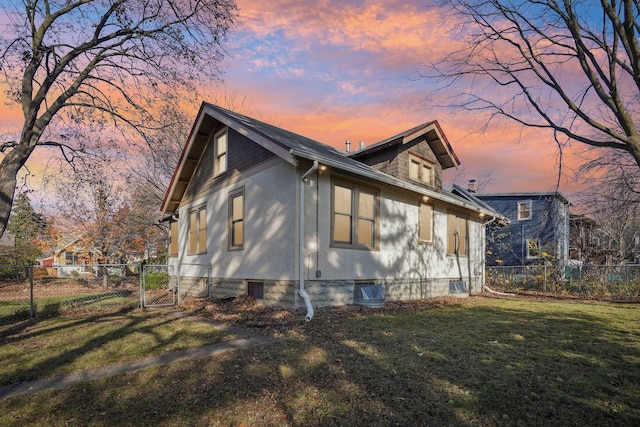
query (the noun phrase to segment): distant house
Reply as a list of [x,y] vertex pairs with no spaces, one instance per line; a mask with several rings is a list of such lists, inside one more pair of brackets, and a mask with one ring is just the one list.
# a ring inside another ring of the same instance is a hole
[[437,122],[429,122],[370,146],[344,152],[296,134],[204,102],[198,114],[163,203],[162,210],[170,222],[171,236],[169,263],[183,284],[197,280],[194,266],[206,266],[210,279],[198,287],[199,294],[220,297],[249,294],[269,305],[295,310],[306,308],[308,317],[313,315],[313,307],[385,300],[415,299],[444,295],[465,295],[482,291],[484,281],[484,223],[500,214],[442,189],[442,170],[457,166],[459,161]]
[[506,227],[489,227],[487,239],[487,266],[517,266],[539,264],[546,262],[551,262],[559,266],[565,266],[569,259],[569,214],[568,209],[571,203],[563,194],[555,192],[526,192],[516,193],[475,194],[475,196],[500,213],[510,221]]
[[76,238],[71,238],[64,241],[53,250],[51,256],[53,265],[70,265],[89,264],[93,263],[95,256],[94,251],[88,250],[80,243],[80,239]]
[[604,227],[595,220],[585,215],[571,215],[570,222],[570,259],[580,264],[605,264],[638,263],[640,256],[640,233],[632,223],[626,223],[616,224],[615,219],[609,222],[610,227]]
[[579,263],[590,262],[603,263],[600,252],[600,240],[596,221],[584,215],[570,215],[570,259]]

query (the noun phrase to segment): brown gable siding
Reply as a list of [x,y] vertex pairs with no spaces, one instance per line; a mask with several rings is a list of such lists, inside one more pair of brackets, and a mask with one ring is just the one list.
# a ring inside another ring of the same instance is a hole
[[389,175],[400,178],[398,164],[398,146],[393,146],[383,150],[377,151],[362,157],[356,157],[357,160],[369,165]]
[[359,156],[356,154],[354,158],[379,170],[402,180],[413,184],[426,186],[409,178],[409,155],[411,153],[433,164],[434,172],[434,188],[438,190],[442,190],[442,168],[431,148],[423,138],[406,144],[395,144],[383,149]]
[[[232,129],[228,129],[228,148],[227,171],[221,175],[214,177],[213,172],[213,165],[214,147],[210,140],[205,149],[184,196],[185,199],[190,199],[209,190],[215,185],[238,175],[254,166],[274,157],[274,154],[242,135]],[[212,131],[212,135],[223,128],[217,127]]]

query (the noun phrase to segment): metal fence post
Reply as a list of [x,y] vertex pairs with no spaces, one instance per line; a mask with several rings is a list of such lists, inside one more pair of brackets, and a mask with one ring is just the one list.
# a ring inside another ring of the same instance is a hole
[[140,288],[139,297],[140,301],[139,304],[139,308],[144,308],[144,299],[143,301],[144,295],[144,288],[143,290],[144,282],[143,278],[144,272],[144,264],[140,262],[139,273],[139,290]]
[[30,319],[33,319],[35,316],[34,292],[34,279],[33,277],[34,273],[33,266],[29,266],[29,270],[30,292]]

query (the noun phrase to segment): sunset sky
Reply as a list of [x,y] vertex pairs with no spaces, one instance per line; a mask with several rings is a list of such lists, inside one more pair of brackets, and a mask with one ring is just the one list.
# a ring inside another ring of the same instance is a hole
[[[528,129],[509,123],[498,123],[483,133],[478,132],[482,119],[437,108],[427,97],[432,82],[419,78],[427,61],[442,58],[458,46],[455,36],[449,30],[454,23],[435,8],[427,6],[428,0],[378,1],[316,0],[303,2],[284,0],[261,2],[238,0],[242,22],[228,40],[225,80],[228,86],[246,96],[249,104],[263,115],[262,119],[287,129],[341,149],[348,138],[354,145],[361,141],[370,144],[422,123],[437,119],[462,162],[461,170],[448,173],[448,179],[463,184],[472,177],[482,180],[489,174],[491,179],[485,191],[551,191],[557,183],[557,149],[550,133]],[[560,190],[571,194],[581,185],[572,182],[573,173],[568,169],[561,182]],[[577,164],[568,154],[565,160],[571,165]]]
[[[227,54],[223,64],[226,89],[241,94],[252,111],[259,112],[262,120],[341,149],[348,138],[354,147],[362,140],[368,145],[425,122],[437,119],[462,163],[459,171],[449,171],[445,179],[463,184],[473,177],[485,185],[481,190],[494,192],[553,191],[557,181],[557,150],[550,133],[520,127],[511,123],[497,123],[482,133],[478,132],[483,123],[481,118],[437,108],[433,99],[427,99],[432,82],[418,78],[425,70],[425,63],[445,57],[460,44],[458,37],[450,29],[456,23],[436,8],[427,6],[428,0],[351,1],[347,0],[278,0],[262,1],[238,0],[241,21],[224,44]],[[570,195],[584,184],[574,181],[571,168],[578,163],[569,151],[564,160],[568,166],[560,182],[560,190]],[[37,187],[46,161],[51,155],[42,149],[27,165],[35,176],[30,177],[31,187]],[[0,98],[0,126],[7,129],[21,125],[19,108],[8,109]],[[439,93],[441,103],[446,103],[447,91]]]

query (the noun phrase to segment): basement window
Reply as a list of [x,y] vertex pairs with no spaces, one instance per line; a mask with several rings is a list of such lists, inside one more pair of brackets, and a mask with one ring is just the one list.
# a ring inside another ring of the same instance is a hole
[[249,282],[248,283],[248,295],[256,299],[264,299],[264,282],[251,281]]
[[354,285],[354,304],[363,305],[369,307],[380,307],[384,306],[384,295],[383,286],[372,281],[370,282],[359,282]]
[[450,280],[449,283],[449,293],[452,294],[461,294],[468,293],[469,291],[466,281],[462,280]]

